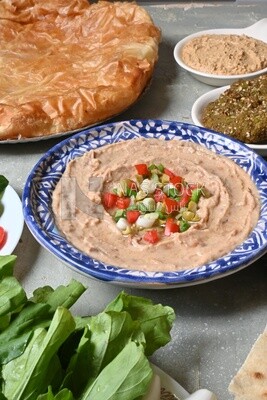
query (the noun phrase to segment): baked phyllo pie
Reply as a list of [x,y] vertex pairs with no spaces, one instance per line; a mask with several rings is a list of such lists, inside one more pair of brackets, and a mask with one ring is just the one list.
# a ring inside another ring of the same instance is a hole
[[158,46],[160,38],[160,32],[145,9],[132,2],[112,2],[102,1],[92,4],[85,0],[1,0],[0,8],[0,140],[42,137],[71,131],[103,121],[122,112],[136,101],[149,83],[158,57]]

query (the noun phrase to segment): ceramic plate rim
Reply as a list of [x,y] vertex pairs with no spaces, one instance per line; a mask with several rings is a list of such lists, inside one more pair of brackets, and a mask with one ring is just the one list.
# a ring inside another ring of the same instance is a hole
[[[17,245],[20,239],[23,230],[24,224],[24,219],[21,200],[17,193],[10,184],[6,188],[0,201],[4,208],[3,213],[0,217],[0,224],[7,232],[7,240],[5,244],[1,250],[0,248],[0,255],[10,255],[13,251]],[[16,223],[13,223],[15,219]]]
[[[209,103],[215,100],[224,92],[231,86],[229,85],[225,86],[224,86],[213,89],[201,95],[194,103],[191,110],[191,116],[193,123],[205,129],[206,129],[202,124],[198,116],[202,108],[208,104]],[[244,143],[244,144],[260,154],[263,155],[267,154],[267,144],[254,144]]]
[[[72,152],[68,150],[68,145],[75,150],[75,145],[81,148],[82,142],[86,143],[86,139],[94,140],[94,136],[108,132],[112,141],[124,140],[120,135],[124,129],[128,135],[129,124],[135,131],[136,136],[156,137],[160,136],[167,140],[171,137],[183,139],[182,135],[189,135],[190,141],[196,141],[196,134],[207,135],[212,146],[216,146],[214,139],[228,150],[225,143],[229,142],[232,147],[232,151],[236,153],[236,149],[242,150],[252,158],[253,162],[262,167],[267,175],[267,163],[258,155],[238,141],[228,138],[221,134],[193,125],[181,122],[162,120],[150,120],[134,120],[111,123],[85,130],[57,144],[45,153],[33,168],[28,177],[25,185],[22,198],[24,218],[29,229],[40,244],[69,266],[79,272],[91,278],[132,287],[145,287],[154,289],[186,286],[206,282],[234,273],[255,261],[266,252],[267,237],[264,244],[259,246],[246,260],[241,262],[239,257],[235,262],[229,266],[229,254],[222,258],[225,263],[223,269],[214,262],[188,270],[172,272],[147,272],[140,270],[129,270],[124,268],[107,265],[89,257],[85,257],[90,263],[90,269],[76,260],[71,260],[59,251],[53,243],[47,240],[47,232],[39,227],[34,214],[35,210],[31,206],[31,193],[34,180],[42,179],[42,174],[38,169],[49,162],[50,168],[54,157],[65,157],[70,161]],[[179,135],[169,132],[173,129],[180,129]],[[267,212],[267,192],[265,202],[263,212]],[[94,267],[99,263],[103,266],[100,270]],[[263,229],[261,220],[259,222],[259,229]],[[163,135],[162,127],[166,127],[166,131]],[[249,243],[250,237],[244,243]],[[78,250],[72,247],[76,252],[80,254]],[[144,134],[145,126],[148,130]],[[128,136],[125,140],[132,139]],[[36,171],[40,176],[36,177]],[[204,137],[205,142],[207,147],[207,142]],[[100,146],[104,145],[100,141]],[[84,151],[88,151],[88,146]],[[159,133],[156,132],[159,127]],[[58,238],[62,239],[59,234]]]

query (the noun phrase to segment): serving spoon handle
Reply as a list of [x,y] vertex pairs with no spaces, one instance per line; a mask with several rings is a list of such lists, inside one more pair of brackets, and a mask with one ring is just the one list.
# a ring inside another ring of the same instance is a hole
[[255,38],[262,41],[267,42],[267,18],[265,18],[258,21],[252,25],[244,29],[243,28],[243,33],[247,35]]

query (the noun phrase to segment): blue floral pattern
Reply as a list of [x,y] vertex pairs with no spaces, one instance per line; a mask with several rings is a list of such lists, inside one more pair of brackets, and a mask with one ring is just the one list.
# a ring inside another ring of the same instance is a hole
[[[149,288],[156,288],[177,287],[200,283],[225,276],[246,267],[264,254],[267,249],[267,162],[243,144],[226,136],[196,126],[178,122],[161,120],[132,120],[113,123],[87,129],[80,132],[56,145],[41,158],[28,177],[23,194],[23,208],[25,220],[31,232],[39,242],[43,246],[57,257],[75,270],[92,278],[132,287]],[[55,227],[51,204],[52,193],[70,160],[80,156],[92,149],[112,143],[133,139],[141,136],[147,138],[160,138],[166,140],[183,140],[197,143],[215,152],[230,158],[248,173],[256,185],[261,197],[261,214],[256,227],[247,239],[231,253],[203,266],[183,271],[167,272],[151,272],[139,270],[129,270],[119,267],[109,265],[85,255],[75,248],[60,235]]]

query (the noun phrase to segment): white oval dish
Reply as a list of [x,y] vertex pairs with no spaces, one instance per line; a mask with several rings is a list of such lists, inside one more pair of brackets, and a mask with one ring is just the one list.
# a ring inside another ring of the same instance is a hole
[[9,185],[8,185],[5,190],[3,195],[0,201],[3,211],[0,217],[0,225],[4,228],[7,233],[7,239],[5,244],[0,250],[0,255],[10,255],[13,251],[18,243],[22,233],[24,224],[24,220],[21,201],[18,195],[14,189]]
[[265,18],[248,27],[241,29],[212,29],[198,32],[190,35],[186,37],[177,43],[174,49],[174,57],[176,61],[182,68],[186,70],[190,73],[197,79],[202,82],[214,86],[223,86],[231,84],[239,79],[250,79],[258,76],[264,73],[267,73],[267,68],[251,73],[238,75],[220,75],[205,73],[194,69],[190,67],[184,63],[181,57],[181,51],[183,46],[190,40],[197,37],[207,34],[225,34],[246,35],[262,41],[267,43],[267,18]]
[[[229,88],[229,84],[228,86],[220,87],[212,90],[204,94],[198,98],[195,102],[192,107],[191,113],[191,117],[194,124],[196,125],[204,128],[204,127],[201,121],[201,118],[203,110],[208,104],[214,101],[219,98],[220,95]],[[267,156],[267,143],[265,144],[248,144],[244,143],[259,154],[263,156]]]

